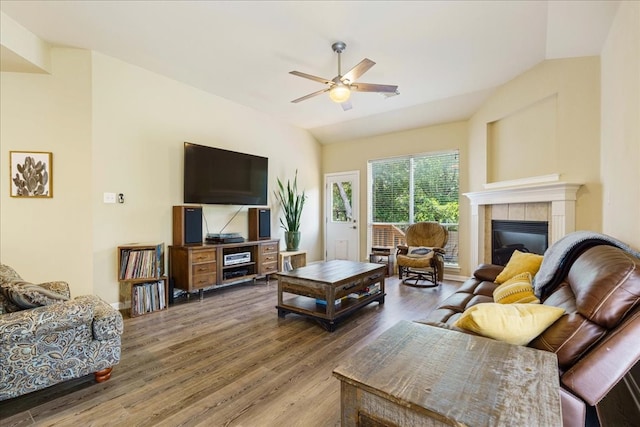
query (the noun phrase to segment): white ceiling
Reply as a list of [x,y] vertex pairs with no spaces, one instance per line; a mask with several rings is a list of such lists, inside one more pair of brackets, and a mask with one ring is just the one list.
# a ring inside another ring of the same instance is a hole
[[[19,1],[1,0],[0,11],[52,45],[91,49],[158,73],[270,115],[282,121],[307,129],[323,144],[469,118],[495,88],[544,60],[554,58],[599,55],[619,1],[202,1]],[[353,93],[352,98],[353,109],[345,112],[324,94],[296,104],[291,100],[321,89],[323,84],[288,74],[292,69],[330,79],[337,75],[337,57],[330,45],[339,39],[348,45],[341,58],[343,73],[366,57],[378,63],[358,80],[362,82],[399,85],[400,96],[387,98],[375,93]],[[9,69],[11,55],[3,50],[3,70]]]

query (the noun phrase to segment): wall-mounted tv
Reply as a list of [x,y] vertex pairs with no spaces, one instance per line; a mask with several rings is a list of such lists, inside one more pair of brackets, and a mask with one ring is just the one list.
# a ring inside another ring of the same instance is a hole
[[184,203],[247,205],[267,205],[268,165],[268,158],[184,142]]

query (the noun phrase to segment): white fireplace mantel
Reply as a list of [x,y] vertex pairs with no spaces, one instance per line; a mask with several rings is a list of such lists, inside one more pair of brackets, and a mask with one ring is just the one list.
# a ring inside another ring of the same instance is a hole
[[575,203],[578,191],[582,184],[559,182],[544,182],[510,186],[501,186],[497,183],[492,185],[489,189],[483,191],[464,193],[471,203],[471,252],[470,257],[471,265],[475,266],[485,259],[484,252],[485,245],[484,240],[485,233],[484,226],[485,209],[479,209],[479,206],[488,205],[524,203],[535,203],[546,202],[551,203],[551,215],[549,239],[550,245],[568,233],[575,231]]

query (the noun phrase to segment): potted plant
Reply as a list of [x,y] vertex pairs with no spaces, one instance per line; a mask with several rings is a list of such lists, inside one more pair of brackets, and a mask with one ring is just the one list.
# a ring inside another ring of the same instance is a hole
[[301,215],[306,198],[304,190],[299,194],[297,184],[297,169],[293,182],[287,180],[286,188],[278,177],[277,181],[278,185],[278,190],[275,195],[283,210],[284,214],[284,218],[280,217],[281,228],[285,230],[286,251],[295,251],[299,249],[300,235],[300,223]]

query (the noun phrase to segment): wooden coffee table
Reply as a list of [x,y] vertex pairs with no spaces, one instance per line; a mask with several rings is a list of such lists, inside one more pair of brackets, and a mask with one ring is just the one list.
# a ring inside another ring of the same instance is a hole
[[[386,266],[375,263],[366,263],[342,260],[334,260],[326,262],[313,264],[286,272],[281,272],[276,275],[278,280],[278,317],[284,317],[288,313],[294,313],[306,316],[317,320],[329,331],[334,331],[337,322],[344,317],[374,301],[384,304],[385,292],[385,272]],[[364,291],[369,288],[375,288],[379,283],[379,290],[368,294]],[[347,297],[352,294],[362,294],[359,298]]]

